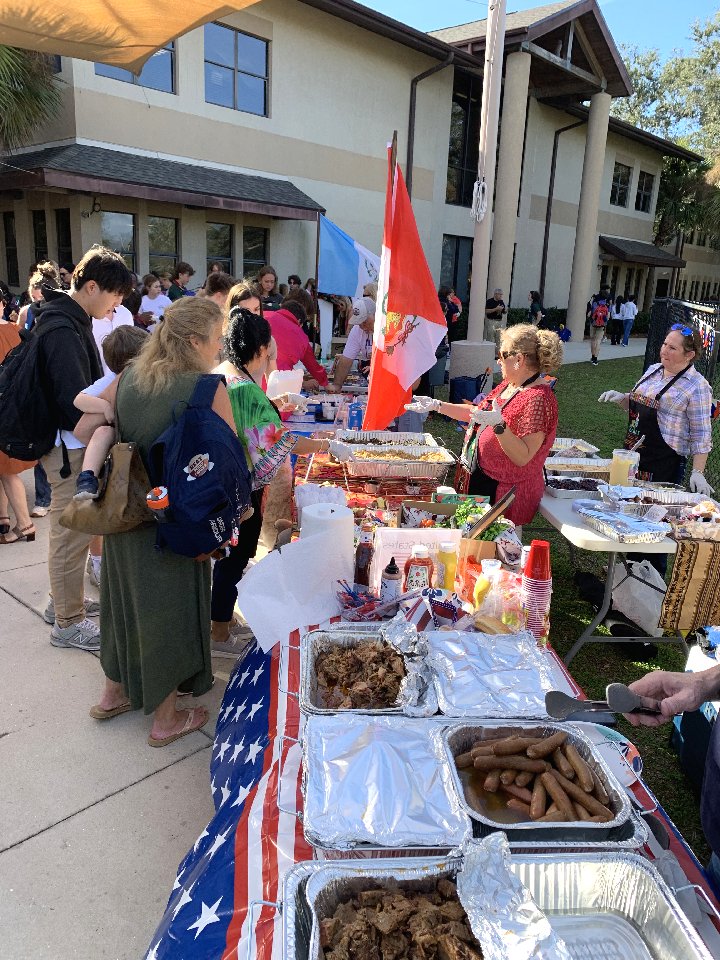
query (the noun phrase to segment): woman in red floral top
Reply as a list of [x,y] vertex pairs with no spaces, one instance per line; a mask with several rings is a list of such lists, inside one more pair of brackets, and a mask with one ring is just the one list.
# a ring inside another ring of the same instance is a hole
[[510,327],[502,332],[499,353],[502,380],[478,406],[442,403],[435,407],[440,413],[468,423],[462,458],[466,492],[489,496],[492,503],[496,502],[514,485],[516,489],[515,500],[505,515],[518,526],[531,521],[537,510],[544,488],[543,465],[556,436],[559,409],[552,388],[555,380],[549,376],[562,364],[562,343],[554,332],[524,324]]

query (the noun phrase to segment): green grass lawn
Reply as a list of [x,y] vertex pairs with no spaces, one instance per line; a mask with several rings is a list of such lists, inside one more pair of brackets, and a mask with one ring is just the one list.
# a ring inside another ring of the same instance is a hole
[[[629,390],[642,373],[642,358],[634,357],[602,362],[596,368],[585,362],[562,367],[556,391],[559,407],[558,435],[585,439],[599,447],[601,456],[610,456],[614,447],[622,446],[628,415],[614,405],[598,404],[597,397],[606,389]],[[618,726],[637,746],[644,760],[644,777],[702,862],[711,855],[700,825],[698,800],[681,769],[677,755],[669,742],[670,728],[633,728],[621,719]],[[565,539],[558,533],[546,534],[547,522],[538,516],[534,523],[524,527],[523,540],[528,543],[533,535],[533,527],[544,528],[541,535],[551,541],[554,589],[551,610],[551,642],[562,657],[592,619],[594,612],[589,604],[580,599],[573,581],[574,570]],[[658,655],[650,661],[629,660],[619,655],[612,644],[587,644],[571,664],[571,672],[590,698],[601,699],[608,682],[628,683],[652,669],[684,670],[684,656],[677,645],[660,645]],[[456,424],[431,413],[425,428],[459,453],[463,434],[457,431]],[[607,561],[604,554],[576,551],[579,568],[602,576],[602,565]],[[447,388],[436,395],[447,397]]]

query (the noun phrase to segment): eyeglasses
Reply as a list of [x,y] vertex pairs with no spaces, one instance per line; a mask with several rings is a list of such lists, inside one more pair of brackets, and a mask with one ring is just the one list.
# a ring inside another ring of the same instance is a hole
[[693,335],[693,330],[689,327],[680,323],[676,323],[671,326],[671,331],[680,331],[683,336],[690,337]]
[[507,360],[510,357],[514,356],[521,355],[520,351],[514,350],[510,351],[506,351],[500,350],[499,355],[503,360]]

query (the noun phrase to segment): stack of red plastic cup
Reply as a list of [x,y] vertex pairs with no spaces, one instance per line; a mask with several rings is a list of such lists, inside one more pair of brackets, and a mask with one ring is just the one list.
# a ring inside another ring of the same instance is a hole
[[527,628],[535,637],[538,642],[547,643],[549,632],[549,618],[552,584],[549,541],[532,540],[522,578],[522,596]]

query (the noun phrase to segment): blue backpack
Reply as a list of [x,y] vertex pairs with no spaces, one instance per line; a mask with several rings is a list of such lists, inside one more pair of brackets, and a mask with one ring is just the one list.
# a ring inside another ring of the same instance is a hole
[[179,416],[173,415],[173,422],[152,445],[149,456],[150,480],[153,485],[167,487],[169,504],[162,517],[158,517],[157,547],[166,547],[175,553],[193,558],[212,552],[237,535],[241,516],[251,504],[252,480],[242,445],[229,425],[211,409],[219,382],[226,382],[221,375],[201,375],[187,406]]

